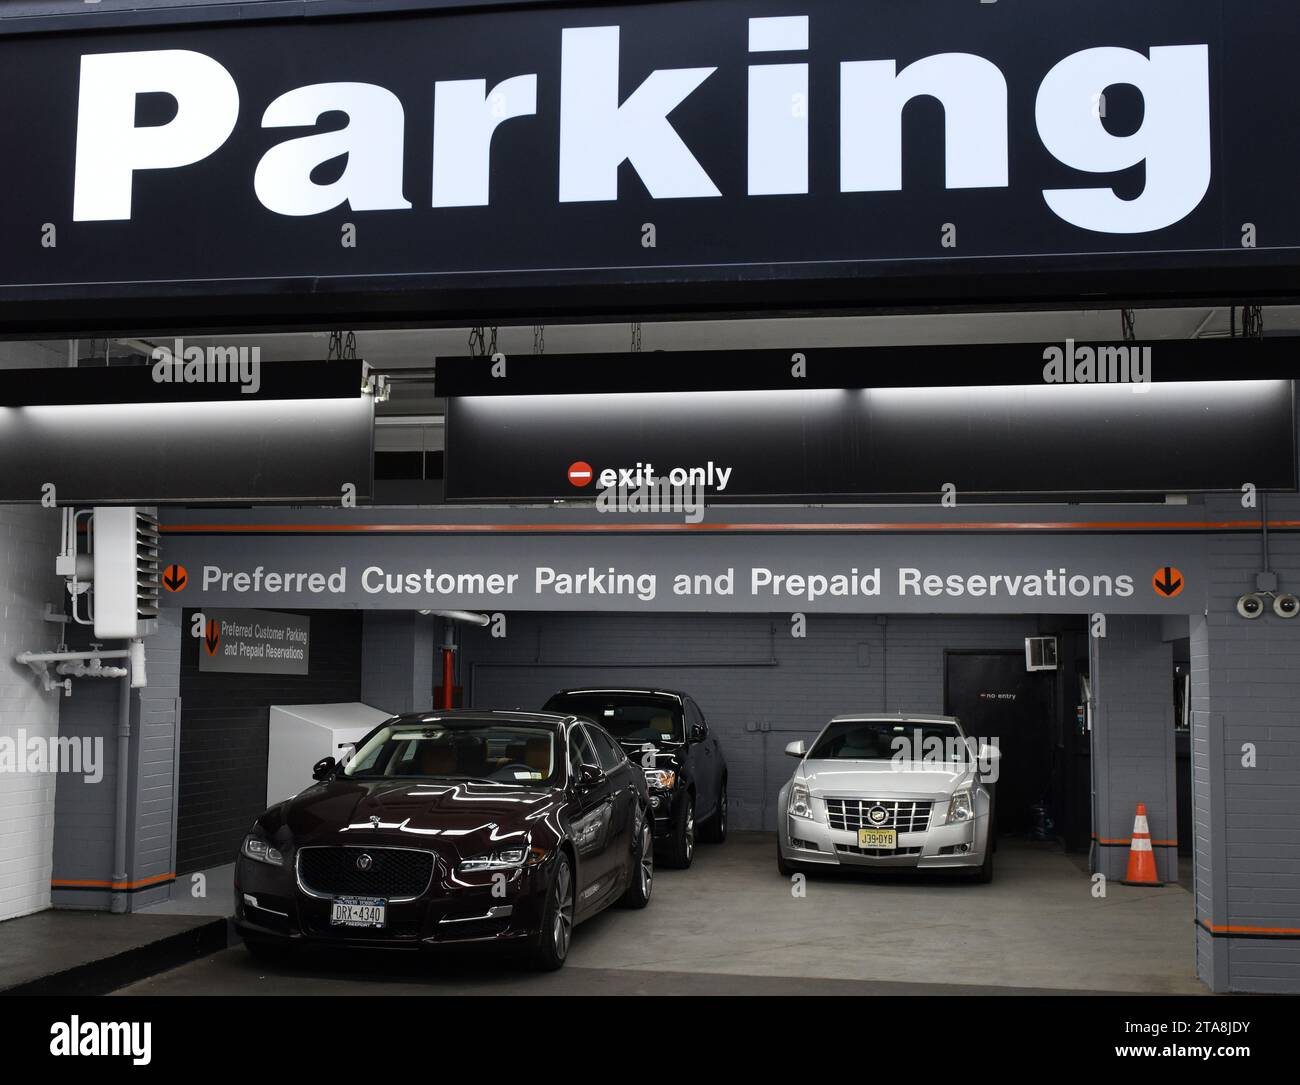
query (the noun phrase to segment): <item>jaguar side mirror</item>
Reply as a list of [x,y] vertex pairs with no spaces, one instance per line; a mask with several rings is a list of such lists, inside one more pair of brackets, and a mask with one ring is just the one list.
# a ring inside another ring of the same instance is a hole
[[694,742],[703,741],[707,733],[704,724],[697,723],[691,726],[690,735],[690,740]]
[[787,744],[784,751],[787,756],[798,758],[803,758],[806,754],[806,745],[804,740],[796,740]]
[[328,756],[315,763],[312,770],[313,779],[317,781],[322,781],[328,778],[333,772],[337,764],[335,758]]
[[604,778],[604,774],[602,770],[596,766],[583,764],[580,769],[578,776],[578,787],[584,790],[592,787],[600,783]]

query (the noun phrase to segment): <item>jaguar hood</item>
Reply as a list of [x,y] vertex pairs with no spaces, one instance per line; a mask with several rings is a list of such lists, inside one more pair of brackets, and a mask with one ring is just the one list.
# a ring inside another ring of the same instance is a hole
[[336,843],[404,843],[415,846],[443,840],[488,842],[516,837],[519,832],[542,826],[558,811],[561,794],[550,786],[524,786],[486,782],[341,778],[316,784],[268,811],[260,821],[266,831],[273,834],[283,831],[298,845],[326,839]]

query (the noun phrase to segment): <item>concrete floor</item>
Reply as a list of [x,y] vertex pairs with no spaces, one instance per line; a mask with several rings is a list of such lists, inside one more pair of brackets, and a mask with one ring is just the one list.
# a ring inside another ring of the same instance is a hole
[[172,887],[172,899],[140,909],[139,914],[163,915],[217,916],[228,917],[234,914],[234,862],[203,871],[203,896],[195,896],[196,885],[192,874],[180,875]]
[[116,914],[98,911],[48,910],[0,923],[0,993],[26,990],[29,985],[68,981],[74,989],[110,990],[114,981],[98,978],[101,973],[137,975],[148,974],[131,968],[148,968],[148,955],[156,953],[170,965],[184,957],[166,951],[168,942],[194,934],[212,923],[211,916]]
[[1089,880],[1057,846],[1003,841],[993,885],[970,885],[939,876],[812,876],[805,897],[797,899],[775,869],[773,836],[739,832],[723,847],[700,847],[692,871],[659,871],[651,905],[642,913],[611,909],[577,929],[566,968],[554,975],[532,975],[507,960],[478,956],[348,955],[342,959],[315,956],[289,966],[266,969],[237,947],[125,988],[122,993],[156,994],[411,993],[772,993],[1207,993],[1195,977],[1192,897],[1180,886],[1149,890],[1112,885],[1105,899],[1093,899]]

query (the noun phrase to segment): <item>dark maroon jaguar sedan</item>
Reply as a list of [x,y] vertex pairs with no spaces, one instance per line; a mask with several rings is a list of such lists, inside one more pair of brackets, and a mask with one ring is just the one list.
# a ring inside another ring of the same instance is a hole
[[558,969],[567,957],[572,927],[616,902],[640,908],[649,901],[653,878],[653,835],[645,777],[603,728],[567,715],[462,710],[393,716],[367,735],[344,765],[325,758],[313,771],[318,783],[266,811],[253,825],[235,866],[236,925],[251,953],[268,957],[302,945],[426,948],[474,944],[517,947],[540,969]]

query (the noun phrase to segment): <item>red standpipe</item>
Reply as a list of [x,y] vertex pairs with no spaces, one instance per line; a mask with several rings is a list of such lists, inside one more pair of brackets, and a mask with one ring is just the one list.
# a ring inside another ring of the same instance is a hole
[[443,645],[442,650],[442,704],[437,707],[444,709],[452,709],[454,698],[454,647]]

